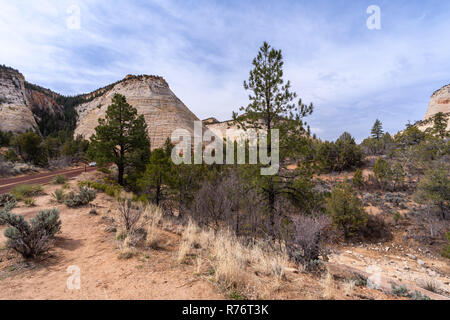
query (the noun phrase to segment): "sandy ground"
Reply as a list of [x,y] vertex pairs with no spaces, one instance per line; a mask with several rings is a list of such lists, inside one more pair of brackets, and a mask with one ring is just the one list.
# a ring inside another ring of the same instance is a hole
[[[39,263],[25,264],[19,256],[3,247],[6,239],[3,235],[4,226],[0,226],[0,299],[225,299],[230,297],[213,284],[208,273],[209,266],[206,262],[200,275],[195,264],[181,264],[176,261],[180,235],[163,230],[164,244],[160,250],[143,249],[134,257],[128,260],[118,259],[118,252],[115,234],[105,231],[105,220],[101,218],[114,206],[114,201],[103,193],[99,193],[93,203],[98,215],[90,215],[90,207],[72,209],[54,203],[50,195],[58,186],[49,185],[44,188],[47,195],[36,197],[36,207],[28,208],[22,202],[12,211],[17,214],[22,214],[28,220],[42,208],[59,208],[62,222],[62,232],[57,235],[56,243],[49,258]],[[348,246],[338,246],[331,257],[330,264],[348,266],[364,272],[369,265],[377,264],[382,270],[383,274],[393,279],[417,284],[417,279],[435,275],[444,286],[448,285],[449,269],[442,261],[431,260],[418,255],[414,261],[392,245],[386,253],[384,244],[375,250],[369,246],[354,247]],[[392,295],[365,287],[356,287],[347,290],[349,279],[343,279],[333,272],[336,281],[325,286],[322,277],[299,271],[294,268],[286,271],[286,279],[280,282],[260,277],[259,281],[264,286],[258,289],[259,297],[273,299],[396,299]],[[69,266],[75,266],[80,269],[81,283],[80,289],[69,289],[66,284],[71,275],[68,271]],[[404,269],[404,259],[408,259],[410,269]],[[426,265],[415,266],[421,258]],[[90,173],[81,175],[78,179],[87,178]],[[71,179],[71,183],[74,188],[77,182]],[[415,277],[412,281],[406,277]]]
[[[19,258],[5,250],[1,250],[0,275],[0,299],[222,299],[221,295],[215,291],[211,284],[203,280],[192,281],[194,271],[192,266],[177,264],[174,257],[177,248],[168,246],[164,250],[148,252],[148,255],[143,255],[127,260],[121,260],[117,258],[117,251],[113,233],[106,233],[100,216],[89,215],[90,208],[76,209],[69,209],[62,205],[54,206],[49,195],[36,198],[37,208],[30,208],[18,207],[13,212],[22,214],[28,219],[34,215],[39,207],[57,207],[61,211],[62,232],[58,235],[55,248],[51,252],[53,256],[33,267],[24,267]],[[67,271],[68,266],[79,266],[81,278],[81,288],[77,290],[68,290],[67,281],[71,275]],[[111,202],[103,195],[99,195],[95,201],[99,207],[106,205]],[[177,236],[167,232],[166,236],[168,242],[177,240]],[[3,231],[5,227],[1,227],[0,243],[4,243]],[[49,187],[46,191],[51,192],[54,187]]]

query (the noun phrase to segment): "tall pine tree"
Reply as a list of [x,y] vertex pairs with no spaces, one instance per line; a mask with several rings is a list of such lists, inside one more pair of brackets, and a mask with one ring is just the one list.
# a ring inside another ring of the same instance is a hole
[[377,119],[376,120],[372,128],[371,132],[372,138],[377,139],[375,140],[380,140],[383,134],[383,130],[381,121]]
[[267,153],[270,158],[271,148],[270,130],[279,129],[280,167],[276,175],[261,175],[259,169],[260,165],[254,166],[249,166],[250,178],[266,200],[270,218],[271,227],[269,231],[274,237],[274,227],[276,216],[275,204],[279,196],[285,196],[290,199],[296,204],[302,205],[306,208],[310,206],[311,194],[310,176],[287,170],[286,157],[296,157],[301,151],[309,131],[302,119],[313,112],[313,105],[304,105],[300,99],[296,101],[296,93],[290,91],[291,85],[289,81],[283,82],[283,59],[281,50],[275,50],[265,41],[252,63],[254,68],[250,71],[249,80],[244,82],[244,88],[250,92],[249,98],[250,102],[248,106],[239,108],[242,114],[233,113],[233,120],[238,127],[244,129],[267,130],[268,134]]
[[95,134],[91,136],[91,141],[88,152],[90,157],[100,164],[111,162],[115,163],[118,168],[118,183],[124,186],[124,175],[126,170],[132,171],[145,171],[145,166],[150,156],[150,142],[147,131],[147,127],[143,115],[137,116],[137,110],[126,102],[126,98],[122,95],[116,93],[112,100],[112,104],[108,106],[105,119],[99,119],[99,124],[95,129]]

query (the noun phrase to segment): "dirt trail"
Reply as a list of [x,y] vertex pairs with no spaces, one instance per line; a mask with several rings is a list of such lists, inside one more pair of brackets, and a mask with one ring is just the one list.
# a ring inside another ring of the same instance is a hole
[[[215,292],[211,284],[203,280],[192,281],[194,271],[192,266],[176,264],[175,257],[176,252],[170,246],[158,251],[151,250],[144,255],[125,260],[119,260],[115,249],[114,234],[105,232],[100,216],[89,215],[89,208],[79,209],[68,209],[59,204],[62,223],[62,231],[57,239],[55,249],[51,252],[54,256],[33,269],[17,270],[11,272],[11,262],[7,257],[6,250],[0,250],[1,255],[0,268],[0,299],[222,299],[221,295]],[[73,265],[79,266],[81,274],[81,290],[69,290],[66,284],[70,274],[66,272],[68,267]],[[37,212],[36,208],[31,208],[18,207],[13,212],[23,214],[28,220]],[[37,197],[37,206],[52,207],[49,196]],[[166,233],[167,241],[174,243],[178,242],[178,235]],[[106,206],[108,202],[100,194],[94,202]],[[0,244],[5,241],[3,234],[4,227],[1,227]]]

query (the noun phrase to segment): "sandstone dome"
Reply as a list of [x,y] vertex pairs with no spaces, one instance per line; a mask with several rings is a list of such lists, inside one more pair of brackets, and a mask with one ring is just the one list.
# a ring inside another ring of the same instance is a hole
[[162,147],[165,141],[175,129],[186,129],[190,132],[193,133],[194,121],[200,121],[170,89],[167,83],[162,77],[145,75],[139,76],[128,75],[127,77],[117,83],[89,94],[93,99],[76,107],[78,115],[78,120],[74,135],[81,135],[87,139],[95,132],[95,128],[98,124],[98,119],[105,117],[107,107],[111,104],[113,96],[117,93],[124,95],[128,103],[137,109],[138,115],[143,115],[147,124],[152,149]]
[[[445,86],[433,93],[425,117],[424,122],[431,119],[436,113],[442,112],[445,114],[450,114],[450,84]],[[447,127],[447,130],[450,130],[450,120]]]

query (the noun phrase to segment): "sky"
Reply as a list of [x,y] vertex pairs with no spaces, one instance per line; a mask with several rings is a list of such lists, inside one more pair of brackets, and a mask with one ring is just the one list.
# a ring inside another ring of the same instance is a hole
[[[261,1],[233,0],[222,1],[118,0],[53,0],[0,0],[0,63],[19,69],[28,81],[67,95],[89,92],[121,79],[128,74],[152,74],[164,77],[172,90],[200,119],[215,117],[222,121],[230,119],[232,112],[248,104],[248,93],[243,87],[243,81],[248,79],[252,61],[264,41],[283,52],[285,80],[291,80],[292,88],[305,103],[314,103],[314,114],[306,119],[314,133],[324,140],[335,140],[344,131],[350,132],[359,142],[368,136],[372,125],[377,118],[381,120],[385,130],[394,133],[404,128],[406,123],[423,119],[432,93],[450,82],[450,1],[424,0],[370,0]],[[380,9],[380,29],[369,29],[366,22],[375,13],[366,11],[372,4]]]

